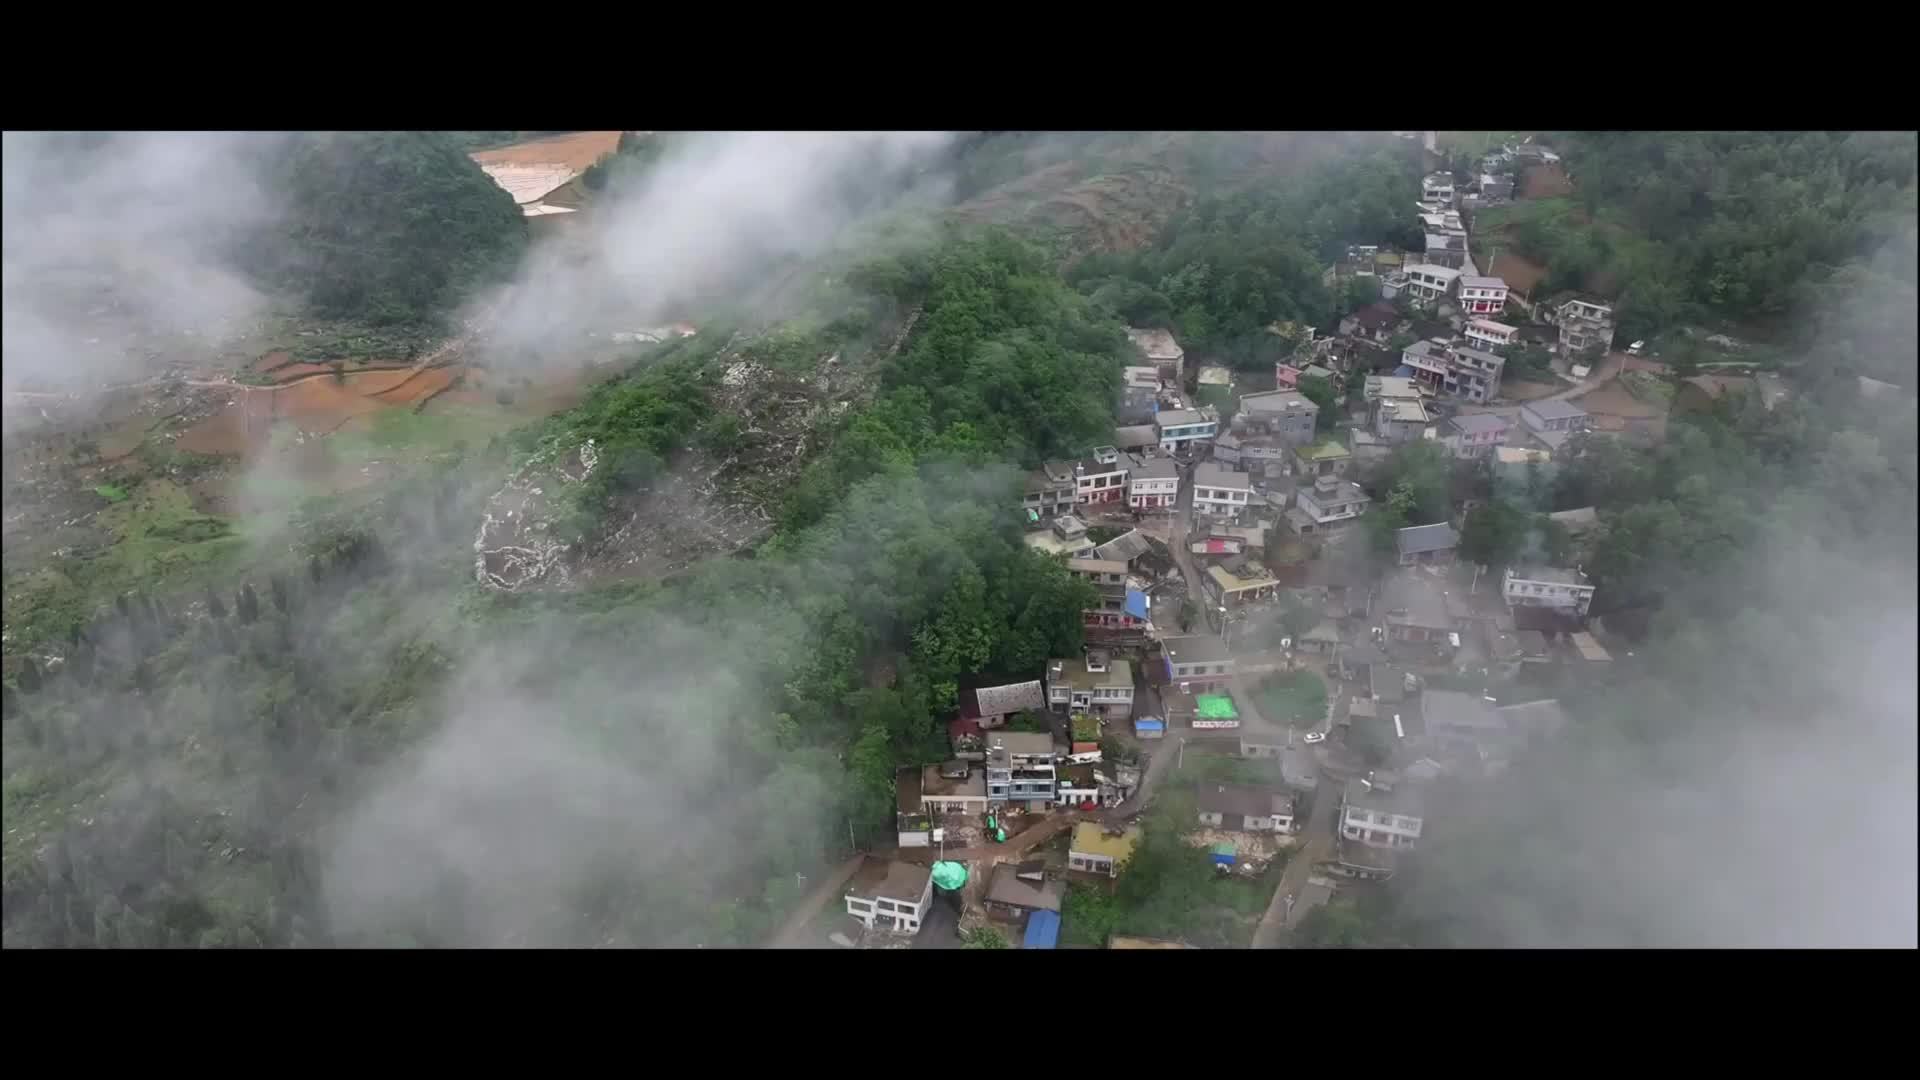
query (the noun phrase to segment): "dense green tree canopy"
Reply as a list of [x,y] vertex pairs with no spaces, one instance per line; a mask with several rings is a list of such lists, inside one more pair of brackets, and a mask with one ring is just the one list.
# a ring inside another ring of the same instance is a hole
[[402,323],[434,320],[457,306],[474,286],[496,280],[511,270],[526,245],[526,224],[512,198],[481,171],[453,137],[437,132],[337,132],[290,135],[264,155],[267,193],[284,207],[284,219],[248,245],[247,261],[270,283],[306,300],[316,314],[376,323]]

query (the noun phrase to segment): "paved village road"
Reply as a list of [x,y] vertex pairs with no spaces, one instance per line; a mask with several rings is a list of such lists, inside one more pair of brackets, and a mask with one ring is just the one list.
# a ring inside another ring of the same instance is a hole
[[1268,949],[1282,947],[1287,920],[1286,897],[1300,897],[1317,865],[1333,854],[1335,816],[1339,811],[1338,785],[1330,778],[1322,775],[1314,796],[1310,818],[1303,836],[1304,843],[1295,850],[1284,870],[1269,907],[1255,931],[1250,948]]
[[867,856],[863,853],[856,853],[840,866],[813,890],[773,937],[771,943],[774,948],[805,948],[804,932],[829,902],[842,897],[845,884],[858,870]]

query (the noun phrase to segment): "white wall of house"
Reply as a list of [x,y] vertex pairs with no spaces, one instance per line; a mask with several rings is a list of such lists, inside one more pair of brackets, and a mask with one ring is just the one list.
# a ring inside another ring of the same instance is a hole
[[1116,500],[1122,497],[1127,487],[1127,471],[1123,469],[1107,473],[1087,473],[1077,477],[1076,502],[1085,503]]
[[1148,508],[1175,505],[1177,497],[1178,478],[1150,479],[1133,478],[1130,482],[1129,493],[1129,505],[1135,508]]
[[1329,499],[1324,504],[1315,498],[1315,494],[1311,488],[1300,488],[1295,495],[1300,509],[1307,513],[1318,525],[1358,517],[1366,505],[1364,500],[1343,500]]
[[861,921],[869,930],[879,923],[886,925],[891,922],[892,928],[909,933],[917,933],[930,905],[932,894],[932,884],[930,879],[918,901],[905,901],[888,898],[857,897],[849,894],[845,899],[848,914]]
[[1486,349],[1497,349],[1509,346],[1515,339],[1518,331],[1505,331],[1477,325],[1469,321],[1463,333],[1475,347]]
[[1547,607],[1563,610],[1582,615],[1587,613],[1595,590],[1595,586],[1533,581],[1515,577],[1510,572],[1503,582],[1503,597],[1509,605]]
[[1463,313],[1470,316],[1494,315],[1503,313],[1508,291],[1507,287],[1469,286],[1463,284],[1460,288],[1460,299]]
[[1236,518],[1246,509],[1250,489],[1212,488],[1195,485],[1194,509],[1196,513],[1211,516]]
[[1069,866],[1073,869],[1112,877],[1117,876],[1114,860],[1107,856],[1069,850]]
[[1392,848],[1412,847],[1420,837],[1423,825],[1422,818],[1347,807],[1342,815],[1342,833],[1345,838],[1375,847]]

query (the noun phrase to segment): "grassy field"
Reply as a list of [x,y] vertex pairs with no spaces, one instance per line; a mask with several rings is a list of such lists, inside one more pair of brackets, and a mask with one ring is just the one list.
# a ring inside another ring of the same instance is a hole
[[1327,698],[1325,683],[1316,672],[1303,670],[1269,676],[1254,685],[1252,692],[1260,712],[1271,721],[1284,721],[1299,727],[1313,727],[1324,717]]
[[132,588],[165,594],[229,574],[247,548],[249,540],[236,532],[227,521],[196,512],[187,490],[165,479],[147,479],[112,501],[96,513],[95,524],[110,535],[113,541],[97,551],[71,554],[7,582],[3,595],[8,629],[20,646],[57,638],[91,617],[95,605]]

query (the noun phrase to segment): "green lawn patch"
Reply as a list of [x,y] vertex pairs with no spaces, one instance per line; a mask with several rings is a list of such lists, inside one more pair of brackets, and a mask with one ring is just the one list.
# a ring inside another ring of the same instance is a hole
[[1283,721],[1297,727],[1311,727],[1318,724],[1325,715],[1327,696],[1325,683],[1318,674],[1309,669],[1272,675],[1255,684],[1252,691],[1256,705],[1264,716],[1271,721]]
[[112,503],[122,502],[128,498],[127,492],[120,487],[110,484],[101,484],[94,488],[95,493]]

